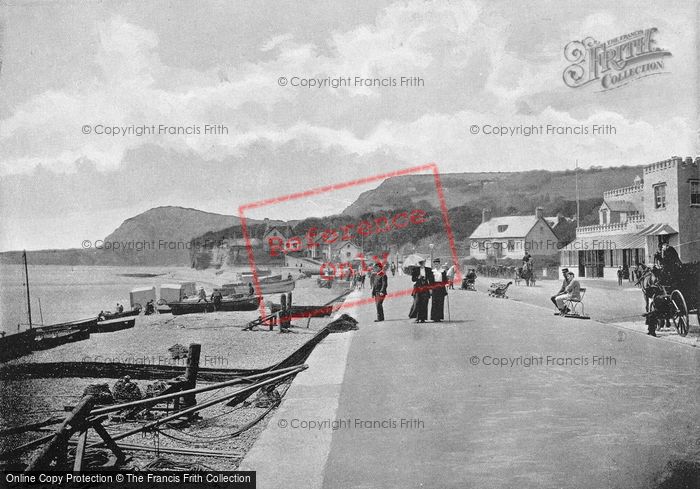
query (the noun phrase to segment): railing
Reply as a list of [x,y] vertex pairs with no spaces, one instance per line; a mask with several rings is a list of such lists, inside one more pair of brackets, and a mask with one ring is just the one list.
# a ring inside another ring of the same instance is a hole
[[619,188],[604,192],[604,198],[612,197],[616,197],[633,193],[643,191],[644,187],[644,183],[640,183],[640,184]]
[[662,170],[676,166],[677,163],[682,163],[683,159],[679,157],[675,156],[672,158],[654,163],[649,165],[644,168],[644,174]]
[[583,234],[593,234],[617,232],[632,232],[637,231],[643,228],[645,223],[645,219],[643,215],[630,217],[627,222],[619,223],[612,223],[610,224],[585,226],[576,228],[576,232],[577,236]]

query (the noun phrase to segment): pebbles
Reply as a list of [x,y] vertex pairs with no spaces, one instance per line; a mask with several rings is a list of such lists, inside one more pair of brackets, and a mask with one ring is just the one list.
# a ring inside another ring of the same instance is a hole
[[[186,359],[173,359],[168,348],[175,344],[188,345],[195,342],[202,345],[200,367],[227,369],[256,369],[274,365],[291,354],[311,338],[313,334],[330,322],[330,318],[315,318],[310,320],[308,329],[306,319],[295,321],[292,334],[281,334],[276,330],[271,332],[261,328],[256,331],[242,331],[243,326],[258,316],[258,311],[246,312],[227,312],[176,316],[166,315],[138,316],[134,328],[112,333],[94,334],[87,340],[68,344],[49,350],[36,352],[13,362],[38,362],[83,361],[185,366]],[[92,384],[107,383],[112,388],[117,379],[58,378],[9,381],[0,381],[0,426],[14,426],[44,419],[50,414],[62,414],[64,406],[77,403],[86,387]],[[234,438],[225,440],[219,439],[249,423],[266,411],[254,405],[231,407],[221,404],[202,411],[202,418],[185,429],[166,429],[164,433],[181,439],[177,440],[161,435],[158,441],[161,447],[201,448],[245,454],[266,424],[266,419]],[[295,304],[323,305],[341,293],[337,290],[319,289],[314,280],[300,280],[293,294]],[[170,459],[201,463],[214,469],[230,470],[237,466],[240,459],[164,455]],[[133,452],[135,465],[144,465],[156,457],[153,453]],[[139,434],[122,440],[125,444],[154,445],[154,440],[145,439]],[[26,441],[26,436],[0,440],[0,449],[5,449]],[[199,402],[233,391],[227,389],[197,396]],[[137,426],[132,423],[110,425],[109,430],[116,433]],[[135,381],[144,393],[149,382]]]

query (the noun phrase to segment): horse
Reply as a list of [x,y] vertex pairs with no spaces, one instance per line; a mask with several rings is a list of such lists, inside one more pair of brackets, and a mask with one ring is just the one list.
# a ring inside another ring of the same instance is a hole
[[652,299],[657,292],[659,285],[659,281],[657,276],[651,267],[644,267],[641,272],[640,276],[635,283],[635,286],[639,286],[643,293],[645,301],[645,308],[646,312],[649,312],[650,299]]
[[529,262],[522,265],[524,266],[519,269],[520,278],[524,279],[527,287],[531,286],[532,279],[533,275],[532,270],[532,266]]

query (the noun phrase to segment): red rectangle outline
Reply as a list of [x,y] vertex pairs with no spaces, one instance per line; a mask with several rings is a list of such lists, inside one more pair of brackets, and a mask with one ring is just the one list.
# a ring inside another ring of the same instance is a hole
[[[395,171],[315,188],[278,197],[270,198],[241,205],[238,212],[243,234],[246,244],[250,268],[252,272],[253,283],[259,300],[260,312],[260,317],[266,317],[266,310],[261,289],[252,246],[246,222],[245,211],[330,192],[389,178],[429,171],[433,173],[435,184],[444,226],[447,234],[452,260],[455,266],[455,279],[456,283],[461,283],[461,272],[458,259],[453,232],[451,227],[446,203],[437,165],[433,163],[411,167]],[[333,306],[332,312],[357,306],[375,303],[374,298],[371,297],[352,301],[345,301],[339,306]],[[411,295],[413,288],[386,294],[386,299]],[[310,311],[312,316],[323,315],[328,309],[319,307],[318,311]],[[292,316],[292,320],[303,316]],[[424,289],[434,288],[437,286],[429,286]]]

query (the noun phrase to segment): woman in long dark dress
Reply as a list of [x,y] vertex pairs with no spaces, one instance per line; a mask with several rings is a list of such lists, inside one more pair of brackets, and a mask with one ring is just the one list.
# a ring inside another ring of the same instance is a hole
[[414,298],[413,304],[409,313],[409,318],[415,318],[417,322],[425,322],[428,317],[428,306],[430,298],[430,290],[426,288],[434,283],[434,277],[431,269],[425,267],[425,260],[419,262],[419,267],[415,268],[412,273],[412,278],[414,285],[412,295]]
[[445,270],[441,268],[439,259],[435,259],[434,264],[435,268],[433,272],[436,282],[437,287],[432,289],[432,294],[431,321],[440,322],[444,319],[444,302],[447,295],[446,285],[447,283],[447,275]]

